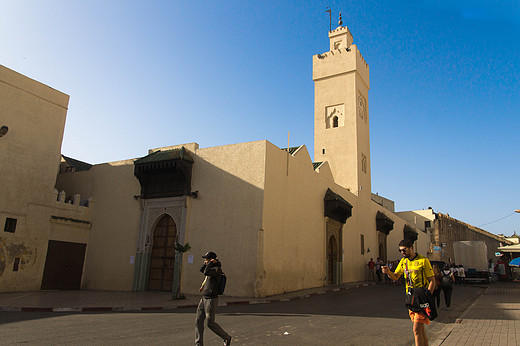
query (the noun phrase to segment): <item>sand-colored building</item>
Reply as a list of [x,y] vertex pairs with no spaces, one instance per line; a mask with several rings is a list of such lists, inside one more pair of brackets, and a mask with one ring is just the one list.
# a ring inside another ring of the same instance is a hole
[[[0,104],[2,117],[0,119],[1,134],[0,139],[0,224],[3,228],[0,238],[0,292],[13,291],[36,290],[50,288],[80,288],[84,257],[91,226],[91,209],[85,200],[81,203],[81,196],[69,195],[70,200],[66,200],[64,192],[59,193],[54,189],[60,161],[60,153],[69,96],[0,65]],[[65,265],[62,258],[68,258]]]
[[[60,155],[67,96],[17,74],[13,78],[46,90],[55,98],[50,101],[30,91],[22,103],[6,98],[14,114],[38,101],[48,107],[47,114],[36,112],[34,122],[25,121],[9,127],[9,133],[0,139],[0,153],[3,163],[9,145],[14,155],[32,155],[17,163],[11,177],[13,199],[18,195],[16,185],[28,179],[39,185],[16,208],[9,206],[7,199],[1,199],[0,214],[2,218],[30,219],[24,211],[37,196],[50,196],[35,202],[42,211],[31,223],[36,226],[25,232],[21,227],[13,234],[2,234],[2,242],[29,244],[38,252],[38,260],[25,261],[24,274],[33,284],[17,283],[5,270],[9,284],[0,284],[0,291],[58,288],[41,285],[44,266],[57,257],[66,265],[64,256],[49,251],[51,242],[58,241],[82,245],[85,263],[80,272],[80,288],[129,291],[162,290],[176,292],[179,285],[183,293],[198,293],[201,277],[199,270],[202,254],[211,250],[218,254],[228,278],[227,294],[235,296],[263,296],[331,284],[362,281],[368,278],[367,262],[378,257],[391,260],[400,258],[397,243],[404,238],[413,239],[417,252],[426,253],[430,247],[430,234],[395,214],[392,200],[371,194],[371,179],[368,92],[370,88],[369,70],[347,27],[340,27],[329,33],[330,51],[313,56],[313,78],[315,85],[315,108],[314,161],[305,145],[289,148],[279,148],[266,140],[207,148],[191,143],[149,150],[147,155],[121,161],[92,165]],[[21,137],[17,145],[6,144],[14,129],[27,127],[30,132],[38,122],[57,122],[45,133],[50,142],[32,149],[30,137]],[[45,179],[41,179],[43,172],[31,171],[33,176],[20,176],[20,171],[29,170],[26,165],[46,157]],[[191,244],[191,250],[183,254],[175,251],[175,244]],[[4,86],[11,92],[24,94],[20,87]]]
[[[370,170],[369,116],[368,107],[369,70],[347,27],[340,27],[329,33],[331,51],[313,56],[313,78],[315,82],[315,163],[305,146],[281,149],[267,141],[261,141],[207,148],[201,148],[195,143],[152,149],[147,156],[136,159],[97,165],[88,170],[60,173],[57,184],[58,189],[93,197],[96,202],[83,281],[84,288],[119,290],[176,289],[179,276],[183,293],[196,293],[200,284],[200,255],[209,250],[215,251],[223,262],[231,283],[226,293],[237,296],[262,296],[331,284],[367,280],[367,263],[371,258],[398,259],[397,243],[406,236],[416,241],[419,251],[429,247],[429,236],[403,221],[390,210],[372,200]],[[192,245],[191,251],[181,255],[174,251],[175,242]]]

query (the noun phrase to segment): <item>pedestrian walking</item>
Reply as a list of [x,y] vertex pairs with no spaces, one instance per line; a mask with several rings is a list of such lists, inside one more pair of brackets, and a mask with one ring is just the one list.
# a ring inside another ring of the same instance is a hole
[[438,311],[440,308],[440,295],[442,290],[441,286],[442,282],[442,278],[443,276],[441,270],[437,264],[434,264],[432,269],[433,269],[435,280],[436,287],[433,293]]
[[458,266],[456,264],[452,263],[450,268],[448,268],[451,272],[455,280],[455,284],[459,284],[458,273]]
[[446,309],[448,312],[451,304],[451,298],[454,284],[456,279],[455,278],[448,264],[446,264],[444,270],[442,270],[442,277],[441,286],[444,296],[444,298],[446,306]]
[[220,327],[220,325],[215,322],[215,316],[218,303],[219,287],[219,281],[223,273],[221,264],[214,252],[207,252],[202,258],[204,259],[204,263],[200,269],[205,277],[199,291],[203,293],[197,309],[196,318],[196,335],[195,344],[202,346],[203,344],[204,324],[205,320],[209,329],[223,339],[224,345],[230,345],[232,337]]
[[385,262],[380,258],[378,262],[379,266],[379,268],[378,269],[381,283],[386,283],[386,274],[385,276],[382,272],[382,268],[385,264]]
[[375,269],[377,277],[377,281],[378,283],[381,282],[381,270],[382,262],[380,258],[377,258],[376,263]]
[[375,272],[374,274],[375,268],[375,261],[374,263],[373,258],[370,258],[370,260],[367,265],[369,270],[370,281],[375,281]]
[[[430,263],[428,259],[414,252],[412,240],[404,239],[399,244],[399,250],[403,256],[394,273],[386,266],[383,267],[383,273],[387,274],[394,281],[398,280],[404,273],[406,281],[406,293],[409,294],[422,287],[427,287],[429,294],[428,301],[432,301],[432,295],[435,288],[435,283],[434,274]],[[430,321],[428,317],[421,312],[415,312],[409,309],[409,315],[413,323],[413,330],[416,346],[428,345],[428,340],[426,334],[424,324],[430,325]],[[436,308],[430,304],[428,308]]]
[[458,268],[458,277],[460,281],[461,284],[465,284],[465,280],[466,276],[465,274],[465,270],[463,266],[464,265],[459,265]]

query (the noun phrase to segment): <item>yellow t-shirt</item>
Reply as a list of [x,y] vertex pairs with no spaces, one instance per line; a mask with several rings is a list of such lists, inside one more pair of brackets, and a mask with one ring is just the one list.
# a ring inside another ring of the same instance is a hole
[[410,286],[410,280],[411,282],[411,287],[419,287],[428,286],[429,282],[427,278],[434,276],[431,264],[429,260],[421,255],[417,254],[413,261],[403,257],[399,263],[394,273],[399,276],[404,273],[406,285],[407,290]]

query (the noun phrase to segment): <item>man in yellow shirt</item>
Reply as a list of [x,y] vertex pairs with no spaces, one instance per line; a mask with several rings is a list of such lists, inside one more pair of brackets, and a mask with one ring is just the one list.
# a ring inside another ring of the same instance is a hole
[[[414,252],[412,240],[404,239],[399,244],[399,250],[403,256],[394,273],[386,266],[382,266],[382,271],[389,276],[392,280],[397,281],[403,273],[405,274],[406,288],[408,294],[409,288],[424,287],[428,287],[429,293],[433,293],[435,286],[434,274],[430,263],[428,259]],[[428,345],[428,340],[425,331],[425,324],[430,324],[430,320],[423,314],[409,310],[409,314],[413,324],[413,329],[416,345],[421,346]]]

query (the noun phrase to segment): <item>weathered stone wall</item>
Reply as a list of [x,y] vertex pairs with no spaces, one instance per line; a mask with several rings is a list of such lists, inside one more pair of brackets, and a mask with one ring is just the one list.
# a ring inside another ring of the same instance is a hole
[[[440,213],[436,213],[433,225],[433,230],[431,234],[432,254],[428,257],[432,260],[441,260],[447,262],[455,262],[453,243],[455,241],[483,241],[487,244],[488,259],[494,258],[494,254],[499,246],[504,245],[509,242],[504,239],[477,227],[468,224],[453,218],[448,215]],[[434,249],[440,246],[440,251]]]

